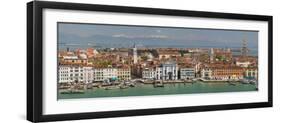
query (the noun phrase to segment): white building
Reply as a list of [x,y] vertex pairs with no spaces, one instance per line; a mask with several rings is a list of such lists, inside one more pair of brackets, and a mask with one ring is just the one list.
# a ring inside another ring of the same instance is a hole
[[73,66],[61,65],[63,66],[59,66],[58,77],[59,83],[74,82],[84,82],[84,71],[83,67],[79,66]]
[[93,67],[83,67],[84,75],[83,74],[84,82],[89,83],[93,82],[94,80],[94,71]]
[[243,62],[237,61],[236,64],[237,66],[244,67],[248,67],[251,63],[248,61]]
[[101,68],[97,68],[92,70],[94,71],[93,75],[95,75],[93,77],[94,81],[103,81],[104,79],[103,73],[103,69]]
[[178,78],[178,67],[176,63],[172,62],[168,62],[163,64],[162,64],[158,67],[156,69],[156,79],[159,80],[177,80]]
[[208,68],[203,68],[201,71],[201,78],[213,79],[212,78],[212,70]]
[[104,79],[115,80],[116,80],[118,75],[117,70],[117,68],[103,68],[103,73]]
[[191,79],[195,78],[195,68],[180,68],[180,79]]
[[78,59],[78,56],[74,55],[67,55],[63,56],[63,59],[71,59],[75,60]]
[[133,54],[133,63],[136,64],[137,64],[138,60],[137,52],[137,48],[135,44],[134,43]]
[[84,71],[83,67],[79,66],[74,66],[70,67],[70,81],[79,82],[84,82]]
[[69,79],[70,75],[70,67],[66,66],[59,66],[58,71],[58,79],[59,83],[66,83],[70,81],[70,77]]
[[85,66],[76,66],[64,65],[60,65],[58,69],[58,79],[59,83],[76,82],[80,82],[89,83],[93,82],[98,81],[118,80],[127,80],[131,79],[131,73],[129,67],[128,69],[120,68],[97,68]]
[[99,81],[112,80],[116,80],[118,76],[118,73],[117,68],[97,68],[95,69],[94,70],[94,81]]
[[248,78],[253,78],[258,79],[258,69],[256,68],[249,68],[247,69],[246,69],[245,73],[245,77]]
[[145,68],[142,72],[142,78],[147,79],[156,79],[156,70],[153,68]]

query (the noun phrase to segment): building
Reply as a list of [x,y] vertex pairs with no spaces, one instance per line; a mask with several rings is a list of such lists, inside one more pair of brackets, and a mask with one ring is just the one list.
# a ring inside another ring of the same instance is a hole
[[237,61],[234,63],[238,66],[243,67],[248,67],[251,63],[248,61]]
[[106,79],[113,80],[117,80],[117,69],[115,68],[103,68],[103,74],[105,81]]
[[58,82],[61,83],[66,83],[70,82],[70,77],[69,79],[70,75],[70,67],[68,66],[59,66],[58,69]]
[[96,50],[92,48],[88,48],[87,50],[86,48],[86,54],[88,58],[92,58],[96,55],[98,54],[97,50]]
[[93,67],[83,67],[84,74],[83,77],[85,79],[83,79],[85,83],[89,83],[94,82],[94,71]]
[[131,72],[130,68],[124,68],[126,67],[118,68],[95,68],[91,66],[67,65],[60,65],[58,69],[58,81],[59,83],[78,82],[88,83],[95,82],[111,81],[120,80],[130,80],[131,78]]
[[132,66],[131,67],[131,72],[132,78],[141,78],[142,76],[143,66],[140,64],[136,64]]
[[130,80],[131,78],[131,72],[130,68],[120,67],[122,68],[95,68],[94,71],[94,81],[107,81],[124,80]]
[[137,64],[138,60],[137,52],[137,48],[135,44],[134,43],[133,54],[133,63],[136,64]]
[[102,68],[97,68],[93,70],[94,74],[93,72],[93,78],[95,82],[98,81],[103,81],[104,80],[104,76],[103,73],[104,73]]
[[177,80],[178,78],[178,65],[174,62],[168,62],[161,64],[157,66],[158,65],[143,68],[142,71],[142,77],[143,79],[147,79],[164,80]]
[[155,68],[144,68],[142,72],[142,78],[145,79],[156,79],[156,72]]
[[131,72],[130,68],[122,67],[123,68],[118,68],[117,71],[117,76],[118,80],[130,80],[131,78]]
[[84,82],[84,70],[82,66],[70,66],[70,72],[69,73],[70,77],[69,77],[71,82]]
[[212,48],[211,47],[209,55],[210,57],[210,63],[213,63],[214,61],[214,49]]
[[158,51],[159,60],[163,59],[167,59],[179,57],[182,55],[177,51],[160,51],[162,50]]
[[59,69],[58,73],[58,77],[59,83],[75,82],[84,82],[84,68],[80,66],[76,65],[60,65],[58,69]]
[[87,64],[88,62],[87,58],[78,58],[78,56],[63,56],[61,60],[60,58],[60,63],[69,64]]
[[177,80],[178,78],[178,67],[176,63],[174,62],[167,62],[160,65],[160,66],[156,68],[156,79],[159,80]]
[[195,68],[189,67],[191,68],[180,68],[180,73],[179,71],[180,77],[180,79],[191,79],[195,78]]
[[246,68],[245,72],[244,77],[250,79],[258,79],[258,70],[255,66],[254,68]]
[[202,68],[200,72],[201,78],[208,79],[212,79],[212,69],[208,68]]
[[94,68],[94,81],[108,81],[117,80],[117,69],[115,68]]
[[[230,49],[229,48],[227,49],[211,49],[213,50],[213,54],[212,57],[216,59],[212,59],[217,61],[214,62],[219,62],[218,63],[223,61],[224,62],[231,62],[232,60],[232,53]],[[211,61],[213,62],[215,61]]]
[[209,79],[220,80],[232,80],[243,79],[244,77],[243,78],[244,73],[244,69],[242,67],[234,66],[215,65],[211,66],[205,67],[201,69],[201,78]]
[[240,67],[218,67],[216,68],[212,68],[212,75],[213,79],[226,80],[230,80],[235,79],[233,80],[239,79],[243,79],[243,77],[244,69]]

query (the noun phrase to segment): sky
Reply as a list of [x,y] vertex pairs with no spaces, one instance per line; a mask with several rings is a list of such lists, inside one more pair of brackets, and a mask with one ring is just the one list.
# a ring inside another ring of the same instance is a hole
[[58,23],[58,40],[59,48],[74,47],[79,47],[83,48],[86,47],[95,46],[109,48],[132,47],[134,43],[141,47],[147,47],[151,48],[160,47],[166,47],[189,48],[212,48],[210,47],[219,48],[238,48],[242,47],[242,41],[243,39],[247,40],[247,44],[249,49],[257,50],[258,44],[258,31],[227,30],[209,29],[184,28],[172,27],[139,26],[117,25],[93,24],[66,23],[65,23]]

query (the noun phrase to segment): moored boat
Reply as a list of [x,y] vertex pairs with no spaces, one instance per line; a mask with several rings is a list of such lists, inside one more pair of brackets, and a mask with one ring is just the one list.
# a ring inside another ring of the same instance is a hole
[[85,93],[84,90],[64,90],[66,91],[62,91],[59,93],[64,94],[84,94]]

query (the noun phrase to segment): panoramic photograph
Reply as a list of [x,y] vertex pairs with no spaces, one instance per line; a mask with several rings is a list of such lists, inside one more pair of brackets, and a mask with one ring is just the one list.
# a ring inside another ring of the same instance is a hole
[[258,31],[252,30],[239,30],[217,29],[200,28],[149,26],[131,25],[118,25],[108,24],[57,22],[57,43],[58,47],[57,52],[57,84],[58,88],[57,99],[102,98],[114,97],[137,96],[169,95],[182,94],[199,94],[241,92],[258,91]]

